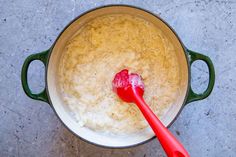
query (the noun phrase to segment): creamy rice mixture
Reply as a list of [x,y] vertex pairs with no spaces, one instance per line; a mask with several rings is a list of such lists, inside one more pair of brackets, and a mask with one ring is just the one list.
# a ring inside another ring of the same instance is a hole
[[179,90],[179,67],[173,46],[160,30],[151,23],[141,18],[123,14],[116,14],[98,17],[85,24],[78,30],[78,34],[68,42],[60,62],[59,71],[59,80],[61,93],[65,103],[73,114],[78,123],[78,127],[84,126],[96,131],[108,132],[117,134],[137,132],[148,127],[148,124],[135,104],[129,104],[122,102],[112,90],[112,81],[116,73],[125,68],[132,72],[138,73],[142,76],[145,87],[144,98],[158,117],[161,117],[175,101]]

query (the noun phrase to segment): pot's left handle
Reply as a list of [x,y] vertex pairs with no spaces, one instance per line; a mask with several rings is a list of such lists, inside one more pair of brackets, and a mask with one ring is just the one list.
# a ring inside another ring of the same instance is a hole
[[45,51],[44,51],[40,53],[34,54],[31,55],[26,58],[23,65],[21,73],[21,79],[23,88],[26,95],[33,99],[38,100],[40,100],[49,103],[48,98],[46,91],[46,88],[41,92],[37,94],[32,93],[29,87],[28,83],[27,74],[30,63],[35,60],[39,60],[39,61],[43,62],[44,66],[46,67],[47,60],[50,49]]

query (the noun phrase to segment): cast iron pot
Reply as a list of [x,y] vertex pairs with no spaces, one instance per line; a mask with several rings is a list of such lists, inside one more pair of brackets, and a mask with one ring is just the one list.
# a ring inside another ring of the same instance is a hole
[[[50,49],[39,53],[28,56],[23,64],[21,76],[23,89],[30,98],[46,102],[52,107],[59,118],[62,122],[69,130],[82,139],[90,143],[101,146],[112,148],[125,148],[147,142],[155,137],[154,133],[150,130],[149,132],[138,133],[130,135],[109,135],[96,132],[84,127],[79,127],[74,118],[70,116],[69,111],[60,96],[57,71],[60,58],[61,57],[66,44],[81,27],[85,23],[96,17],[109,14],[115,14],[119,13],[128,14],[141,17],[151,22],[167,36],[174,46],[180,70],[180,94],[175,103],[170,108],[165,115],[160,118],[163,123],[167,127],[171,125],[185,105],[191,102],[204,99],[209,96],[213,88],[215,80],[215,74],[213,64],[209,57],[192,51],[186,48],[172,28],[163,20],[159,17],[148,11],[136,7],[124,5],[110,5],[93,9],[77,17],[70,23],[65,28],[58,37]],[[190,84],[191,77],[190,66],[195,60],[202,60],[207,64],[209,72],[209,81],[207,89],[203,93],[199,94],[194,93]],[[27,77],[27,73],[29,65],[33,60],[40,60],[45,66],[45,80],[46,88],[40,93],[36,94],[32,93],[28,85]]]

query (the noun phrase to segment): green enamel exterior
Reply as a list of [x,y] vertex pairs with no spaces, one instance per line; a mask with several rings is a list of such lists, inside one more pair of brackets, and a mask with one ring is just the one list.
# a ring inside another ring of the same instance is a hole
[[29,55],[24,62],[21,73],[21,79],[23,88],[26,95],[33,99],[38,100],[40,100],[49,103],[49,100],[46,91],[46,86],[43,91],[37,94],[32,93],[32,92],[29,87],[28,83],[27,74],[30,63],[35,60],[40,60],[44,65],[46,70],[47,64],[48,55],[50,51],[50,49],[45,51],[44,51],[40,53]]
[[[189,57],[190,66],[191,66],[194,61],[201,60],[205,62],[207,64],[209,72],[209,81],[207,89],[202,93],[198,94],[194,93],[190,85],[188,96],[187,99],[187,103],[189,103],[195,101],[204,99],[210,95],[213,89],[215,81],[215,72],[213,64],[210,58],[206,56],[195,52],[187,49],[186,51],[188,52],[190,59]],[[192,67],[188,67],[190,68]]]
[[[193,62],[197,60],[201,60],[205,62],[207,64],[209,71],[209,81],[207,89],[202,93],[198,94],[194,93],[194,92],[191,87],[191,85],[189,86],[189,90],[187,99],[186,104],[191,102],[204,99],[209,96],[213,89],[215,81],[215,72],[213,64],[210,58],[206,56],[187,49],[186,50],[189,56],[189,60],[190,66],[191,66]],[[28,85],[27,74],[30,63],[35,60],[39,60],[42,61],[47,71],[47,67],[48,55],[50,51],[50,49],[40,53],[34,54],[31,55],[27,57],[24,63],[22,68],[21,79],[23,88],[26,94],[31,98],[36,100],[40,100],[49,103],[49,100],[46,92],[46,88],[41,92],[37,94],[32,93]]]

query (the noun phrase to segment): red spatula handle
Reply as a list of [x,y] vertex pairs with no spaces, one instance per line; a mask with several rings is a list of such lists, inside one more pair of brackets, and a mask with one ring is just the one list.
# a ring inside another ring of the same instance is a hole
[[189,157],[189,155],[185,149],[182,145],[172,134],[162,123],[152,111],[149,107],[145,102],[141,96],[136,95],[135,100],[136,105],[137,105],[150,125],[160,142],[168,157]]

